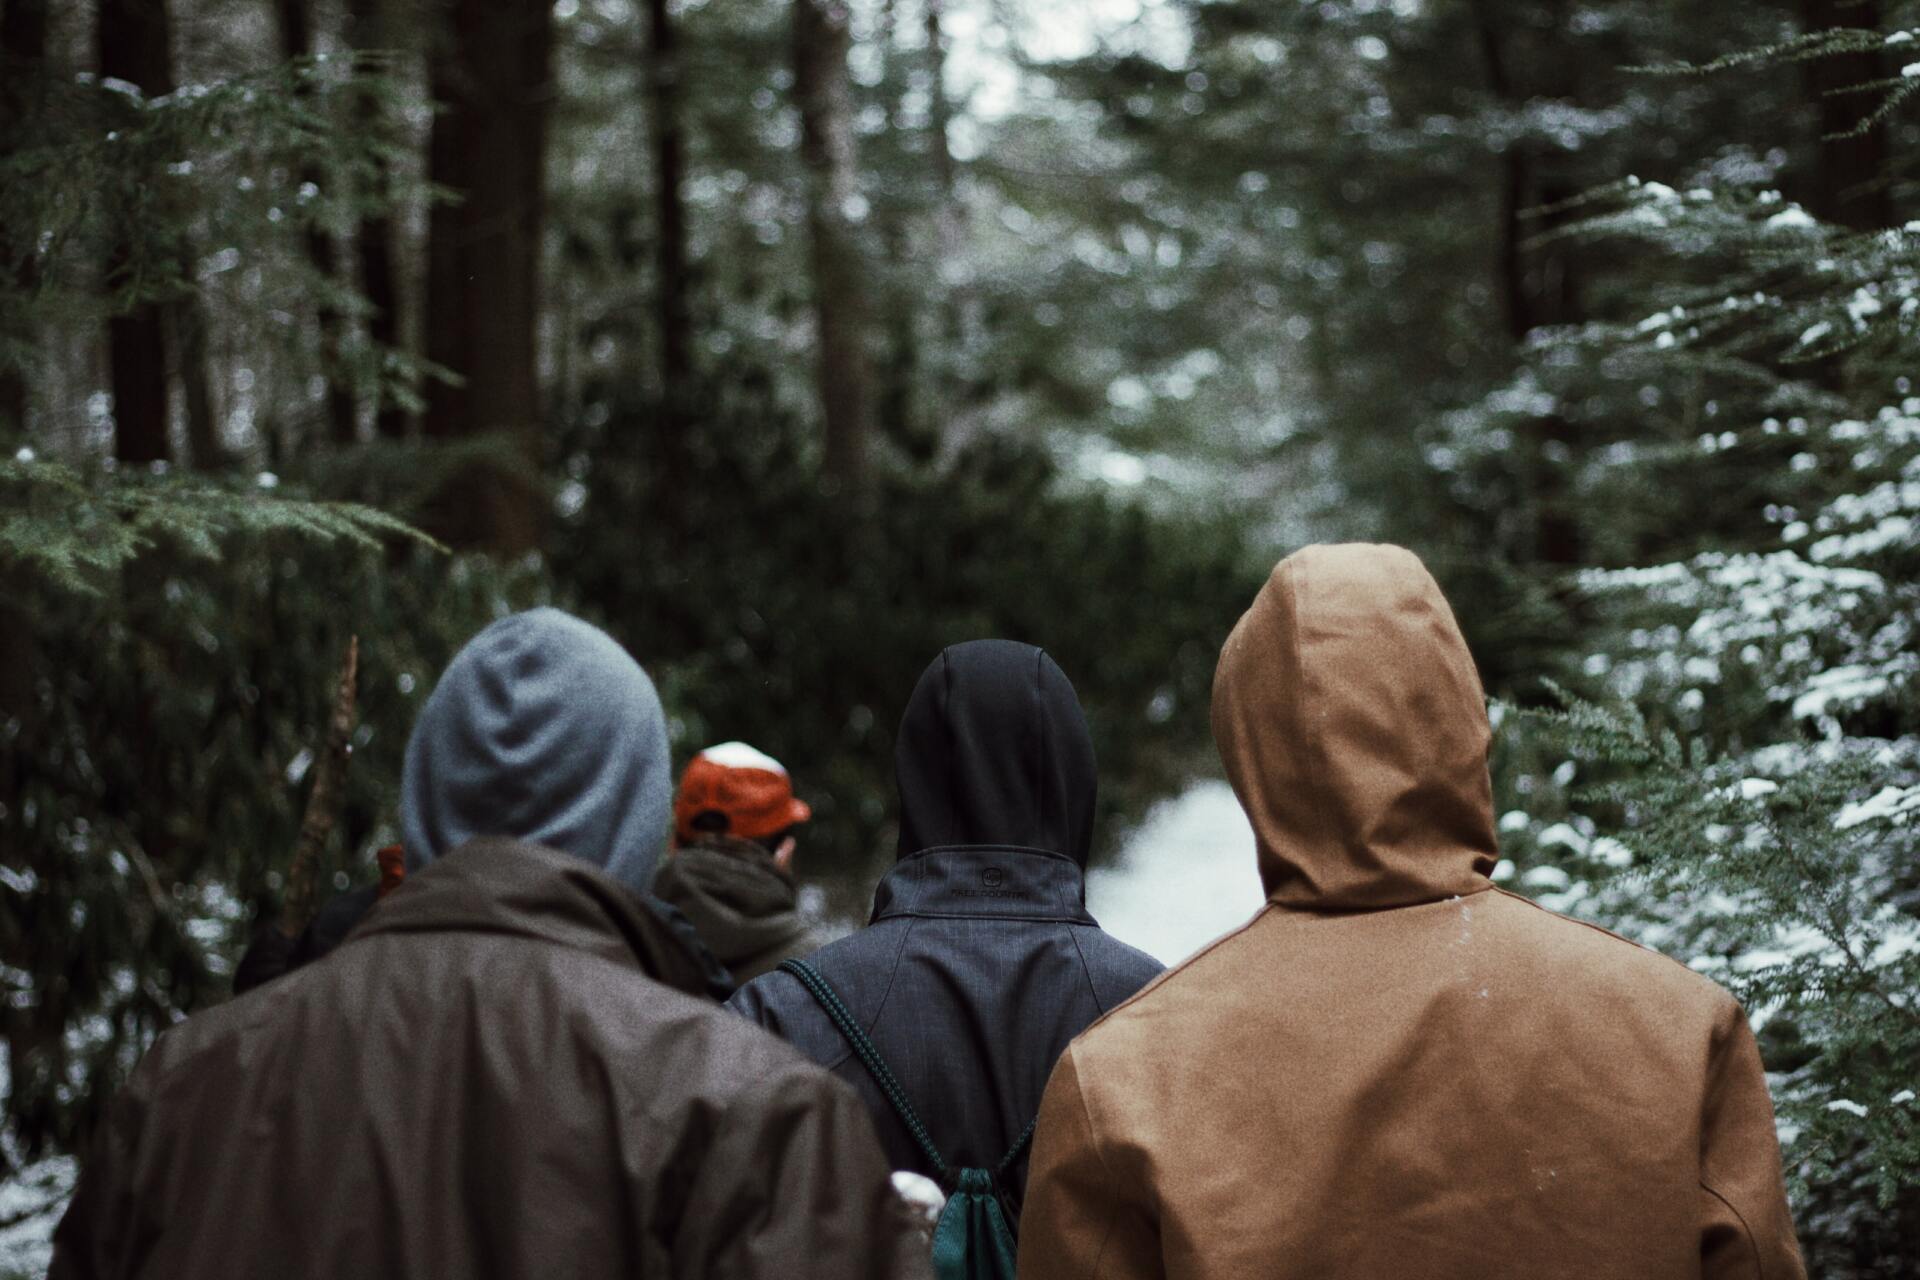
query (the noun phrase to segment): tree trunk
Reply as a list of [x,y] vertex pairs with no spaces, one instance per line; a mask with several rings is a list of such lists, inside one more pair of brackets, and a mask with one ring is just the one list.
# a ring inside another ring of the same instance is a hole
[[[460,386],[437,380],[428,389],[424,434],[441,439],[505,432],[533,464],[540,412],[536,344],[547,116],[553,93],[551,0],[451,0],[429,63],[431,96],[441,105],[433,124],[429,152],[430,180],[454,191],[459,202],[437,204],[430,217],[426,356],[464,380]],[[522,471],[495,466],[470,468],[429,523],[454,543],[517,553],[537,545],[541,526],[539,492]]]
[[[957,191],[957,171],[948,136],[953,114],[945,83],[948,46],[942,24],[944,0],[926,0],[925,27],[930,77],[929,134],[940,203],[937,210],[938,246],[942,269],[961,258],[964,248],[964,226]],[[949,334],[956,341],[961,337],[960,304],[951,290],[944,290]]]
[[[1529,251],[1526,241],[1543,227],[1527,225],[1527,211],[1572,195],[1541,175],[1541,160],[1526,144],[1509,141],[1500,157],[1497,248],[1498,285],[1511,338],[1517,348],[1537,326],[1569,324],[1578,318],[1577,274],[1571,247],[1564,242]],[[1529,417],[1525,423],[1527,483],[1533,507],[1531,556],[1547,566],[1571,566],[1581,561],[1581,536],[1568,505],[1566,474],[1575,441],[1572,426],[1562,414]],[[1527,98],[1514,83],[1502,37],[1505,27],[1489,0],[1475,0],[1475,18],[1488,89],[1496,100],[1517,109]]]
[[867,325],[862,270],[856,227],[863,214],[859,208],[852,100],[846,66],[850,44],[849,11],[844,0],[793,0],[794,91],[802,122],[801,155],[808,174],[808,197],[817,356],[817,385],[823,424],[825,474],[852,488],[863,482],[868,444],[872,378],[865,346]]
[[[399,295],[393,249],[394,231],[390,215],[382,212],[365,215],[360,221],[356,237],[360,292],[370,308],[367,320],[369,340],[384,361],[386,353],[398,351],[402,344]],[[348,43],[357,53],[388,49],[393,44],[384,0],[348,0]],[[407,414],[388,390],[384,371],[375,389],[374,427],[377,435],[391,440],[405,436]],[[356,100],[355,115],[363,137],[384,138],[392,126],[384,117],[377,94],[365,93]],[[383,211],[391,194],[389,165],[383,158],[374,160],[375,201]]]
[[170,301],[166,306],[166,319],[184,393],[189,464],[197,470],[213,470],[225,465],[227,455],[219,437],[218,410],[208,372],[210,361],[206,315],[198,296],[188,296]]
[[[35,102],[45,74],[48,17],[47,0],[8,0],[0,9],[0,156],[19,148],[30,126]],[[0,442],[17,433],[24,436],[30,396],[25,367],[0,365]],[[16,261],[14,287],[22,299],[30,293],[37,277],[27,243],[15,243],[20,237],[0,227],[0,264]],[[9,344],[24,348],[32,342],[31,331],[6,334]]]
[[[882,274],[880,331],[883,350],[879,356],[874,423],[882,438],[917,460],[930,460],[934,449],[923,421],[922,367],[925,338],[923,318],[931,311],[925,260],[916,260],[913,232],[915,218],[922,214],[917,201],[902,192],[886,192],[873,212],[885,268]],[[888,94],[888,147],[898,147],[910,79],[895,68],[897,15],[895,0],[882,0],[875,43],[887,61],[882,79],[883,93]]]
[[[326,407],[329,436],[335,443],[350,444],[357,438],[357,413],[351,389],[342,374],[344,319],[336,308],[323,301],[317,308],[321,369],[326,382]],[[278,0],[276,7],[280,33],[282,58],[289,62],[310,57],[315,49],[310,0]],[[310,223],[305,235],[307,257],[316,275],[329,283],[334,280],[336,265],[334,243],[324,227]],[[310,162],[301,169],[301,181],[324,191],[328,176]]]
[[[1885,77],[1884,60],[1878,49],[1807,61],[1806,85],[1819,131],[1815,184],[1805,204],[1819,219],[1860,231],[1878,230],[1895,223],[1888,174],[1888,141],[1885,121],[1862,133],[1854,132],[1879,101],[1879,94],[1843,92],[1851,87]],[[1802,16],[1807,33],[1838,28],[1880,28],[1880,0],[1802,0]]]
[[693,386],[687,232],[683,194],[684,144],[679,114],[681,68],[669,0],[648,0],[650,31],[645,70],[650,99],[655,171],[657,241],[656,290],[660,380],[660,438],[661,491],[669,508],[679,509],[675,498],[686,482],[686,450]]
[[[156,301],[142,301],[108,320],[109,366],[115,428],[115,454],[120,461],[137,463],[165,460],[170,456],[164,306]],[[99,74],[135,85],[150,97],[173,90],[167,0],[99,0],[96,29]],[[128,265],[129,250],[123,245],[110,251],[107,274],[109,286],[117,286]]]

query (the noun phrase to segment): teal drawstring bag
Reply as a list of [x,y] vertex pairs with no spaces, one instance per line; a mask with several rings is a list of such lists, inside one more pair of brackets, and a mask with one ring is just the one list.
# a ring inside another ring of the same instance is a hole
[[936,1280],[1016,1280],[1017,1245],[1001,1195],[1000,1180],[1031,1142],[1036,1116],[994,1169],[952,1167],[940,1156],[893,1074],[870,1039],[824,976],[803,961],[789,958],[778,967],[801,983],[838,1029],[927,1158],[948,1196],[935,1227],[931,1252]]

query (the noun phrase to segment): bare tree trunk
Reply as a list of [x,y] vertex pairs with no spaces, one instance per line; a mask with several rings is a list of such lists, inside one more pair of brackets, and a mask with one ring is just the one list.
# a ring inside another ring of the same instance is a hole
[[[48,28],[47,0],[8,0],[0,10],[0,156],[16,150],[24,140],[43,78]],[[25,433],[30,396],[27,374],[23,367],[0,365],[0,441],[13,433]],[[32,246],[21,237],[0,227],[0,269],[13,262],[14,286],[22,298],[32,290],[37,275],[30,255]],[[32,342],[31,331],[8,334],[9,342],[23,348]]]
[[208,372],[210,363],[206,316],[198,297],[189,296],[172,300],[166,306],[166,316],[184,392],[189,463],[194,469],[211,470],[224,466],[227,458],[219,437],[218,410]]
[[[923,417],[922,365],[926,340],[924,317],[929,309],[927,264],[914,255],[913,222],[920,213],[915,201],[900,193],[887,192],[877,201],[874,217],[885,268],[882,274],[880,331],[882,347],[876,379],[875,427],[884,439],[918,459],[930,458],[933,452]],[[903,101],[911,80],[897,71],[895,44],[898,16],[895,0],[882,0],[875,42],[884,55],[883,92],[888,95],[888,145],[902,133]]]
[[[323,301],[317,309],[321,367],[326,383],[326,405],[329,436],[335,443],[350,444],[357,438],[357,414],[352,391],[341,372],[344,318],[337,309]],[[276,0],[283,59],[289,62],[310,57],[315,49],[310,0]],[[336,254],[331,237],[323,227],[310,224],[305,235],[308,259],[317,276],[332,282],[336,271]],[[323,190],[329,177],[311,162],[302,168],[301,180]]]
[[850,41],[846,0],[793,0],[795,95],[802,122],[801,152],[809,180],[808,198],[817,352],[817,386],[823,422],[825,472],[850,487],[862,485],[867,460],[872,377],[866,350],[866,310],[856,226],[860,218],[852,102],[846,67]]
[[[108,320],[109,367],[115,426],[115,449],[118,460],[137,463],[166,460],[170,455],[164,306],[157,301],[144,301]],[[99,73],[137,86],[149,96],[167,93],[173,88],[170,52],[170,25],[165,0],[100,0],[97,13],[97,45]],[[120,246],[109,253],[108,282],[112,288],[127,268],[128,249]]]
[[680,509],[677,498],[687,480],[686,454],[693,376],[686,217],[683,197],[684,143],[679,116],[681,74],[676,35],[668,0],[648,0],[650,32],[645,71],[650,100],[655,170],[657,240],[656,292],[661,388],[660,421],[662,479],[669,519]]
[[[1888,172],[1888,139],[1885,121],[1863,132],[1855,132],[1879,100],[1875,94],[1849,93],[1844,90],[1885,76],[1884,59],[1878,50],[1869,50],[1806,62],[1806,84],[1820,132],[1815,184],[1806,203],[1820,219],[1861,231],[1882,229],[1895,223]],[[1807,33],[1838,28],[1880,28],[1881,0],[1802,0],[1802,16]]]
[[[531,466],[536,452],[540,414],[536,340],[547,118],[551,97],[552,0],[450,0],[440,33],[442,44],[429,58],[432,96],[442,106],[434,119],[429,152],[430,178],[459,194],[461,202],[436,205],[430,221],[426,355],[464,380],[462,386],[436,381],[429,389],[424,434],[444,439],[500,432],[515,438]],[[542,524],[538,491],[524,476],[495,468],[475,468],[429,523],[453,542],[518,553],[537,545]]]
[[[1498,282],[1511,337],[1517,347],[1535,327],[1569,323],[1578,317],[1577,276],[1570,248],[1563,244],[1530,251],[1525,244],[1535,230],[1526,222],[1527,211],[1569,195],[1540,175],[1541,160],[1526,144],[1510,140],[1500,158],[1498,256]],[[1528,418],[1524,429],[1528,452],[1529,488],[1534,510],[1532,554],[1546,565],[1574,565],[1581,559],[1581,535],[1569,509],[1565,469],[1574,441],[1571,423],[1562,415],[1550,414]],[[1526,97],[1514,84],[1502,38],[1505,27],[1491,0],[1475,0],[1476,26],[1490,92],[1499,101],[1517,108]]]
[[[397,351],[402,345],[398,291],[393,249],[394,231],[390,217],[385,212],[363,216],[356,233],[360,292],[370,308],[366,328],[369,340],[380,353]],[[348,44],[361,53],[390,48],[393,42],[384,0],[348,0]],[[403,437],[406,430],[406,413],[400,404],[386,391],[384,375],[375,392],[374,426],[377,436],[390,439]],[[355,106],[356,123],[365,137],[382,137],[391,129],[376,94],[362,94]],[[383,209],[390,194],[390,176],[386,160],[375,160],[375,194]]]

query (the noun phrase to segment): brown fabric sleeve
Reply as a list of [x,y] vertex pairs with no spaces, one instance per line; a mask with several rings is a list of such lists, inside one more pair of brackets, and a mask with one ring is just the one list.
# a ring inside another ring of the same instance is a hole
[[1703,1108],[1700,1190],[1702,1280],[1804,1280],[1805,1273],[1786,1199],[1772,1105],[1757,1044],[1742,1010],[1729,998],[1716,1031]]
[[673,1243],[674,1275],[689,1280],[723,1277],[744,1280],[931,1280],[931,1260],[924,1238],[913,1230],[905,1204],[892,1189],[889,1170],[863,1105],[847,1087],[809,1067],[769,1080],[763,1093],[732,1105],[719,1125],[690,1189]]
[[1089,1103],[1082,1089],[1074,1049],[1071,1044],[1055,1067],[1043,1097],[1033,1144],[1028,1185],[1020,1228],[1019,1273],[1023,1280],[1077,1280],[1089,1276],[1106,1280],[1157,1280],[1164,1275],[1155,1225],[1142,1203],[1114,1176],[1100,1150]]

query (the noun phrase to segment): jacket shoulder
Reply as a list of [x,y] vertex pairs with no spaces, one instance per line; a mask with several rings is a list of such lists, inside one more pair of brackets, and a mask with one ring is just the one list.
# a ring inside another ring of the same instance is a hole
[[1616,983],[1651,996],[1658,995],[1707,1007],[1717,1015],[1738,1007],[1734,997],[1717,982],[1673,957],[1592,922],[1561,914],[1524,896],[1496,887],[1489,896],[1511,909],[1523,927],[1537,932],[1543,949],[1558,957],[1563,965],[1577,967],[1591,982]]
[[1071,925],[1071,934],[1084,964],[1102,1012],[1110,1010],[1130,998],[1165,970],[1165,966],[1156,958],[1115,938],[1096,925]]
[[1229,976],[1243,971],[1235,967],[1234,956],[1244,935],[1269,912],[1269,907],[1264,907],[1245,923],[1215,939],[1190,956],[1168,968],[1145,956],[1154,967],[1136,991],[1091,1023],[1076,1041],[1100,1039],[1098,1033],[1109,1023],[1125,1023],[1138,1016],[1168,1001],[1178,1004],[1184,999],[1186,990],[1197,982],[1211,986],[1219,980],[1224,966]]

